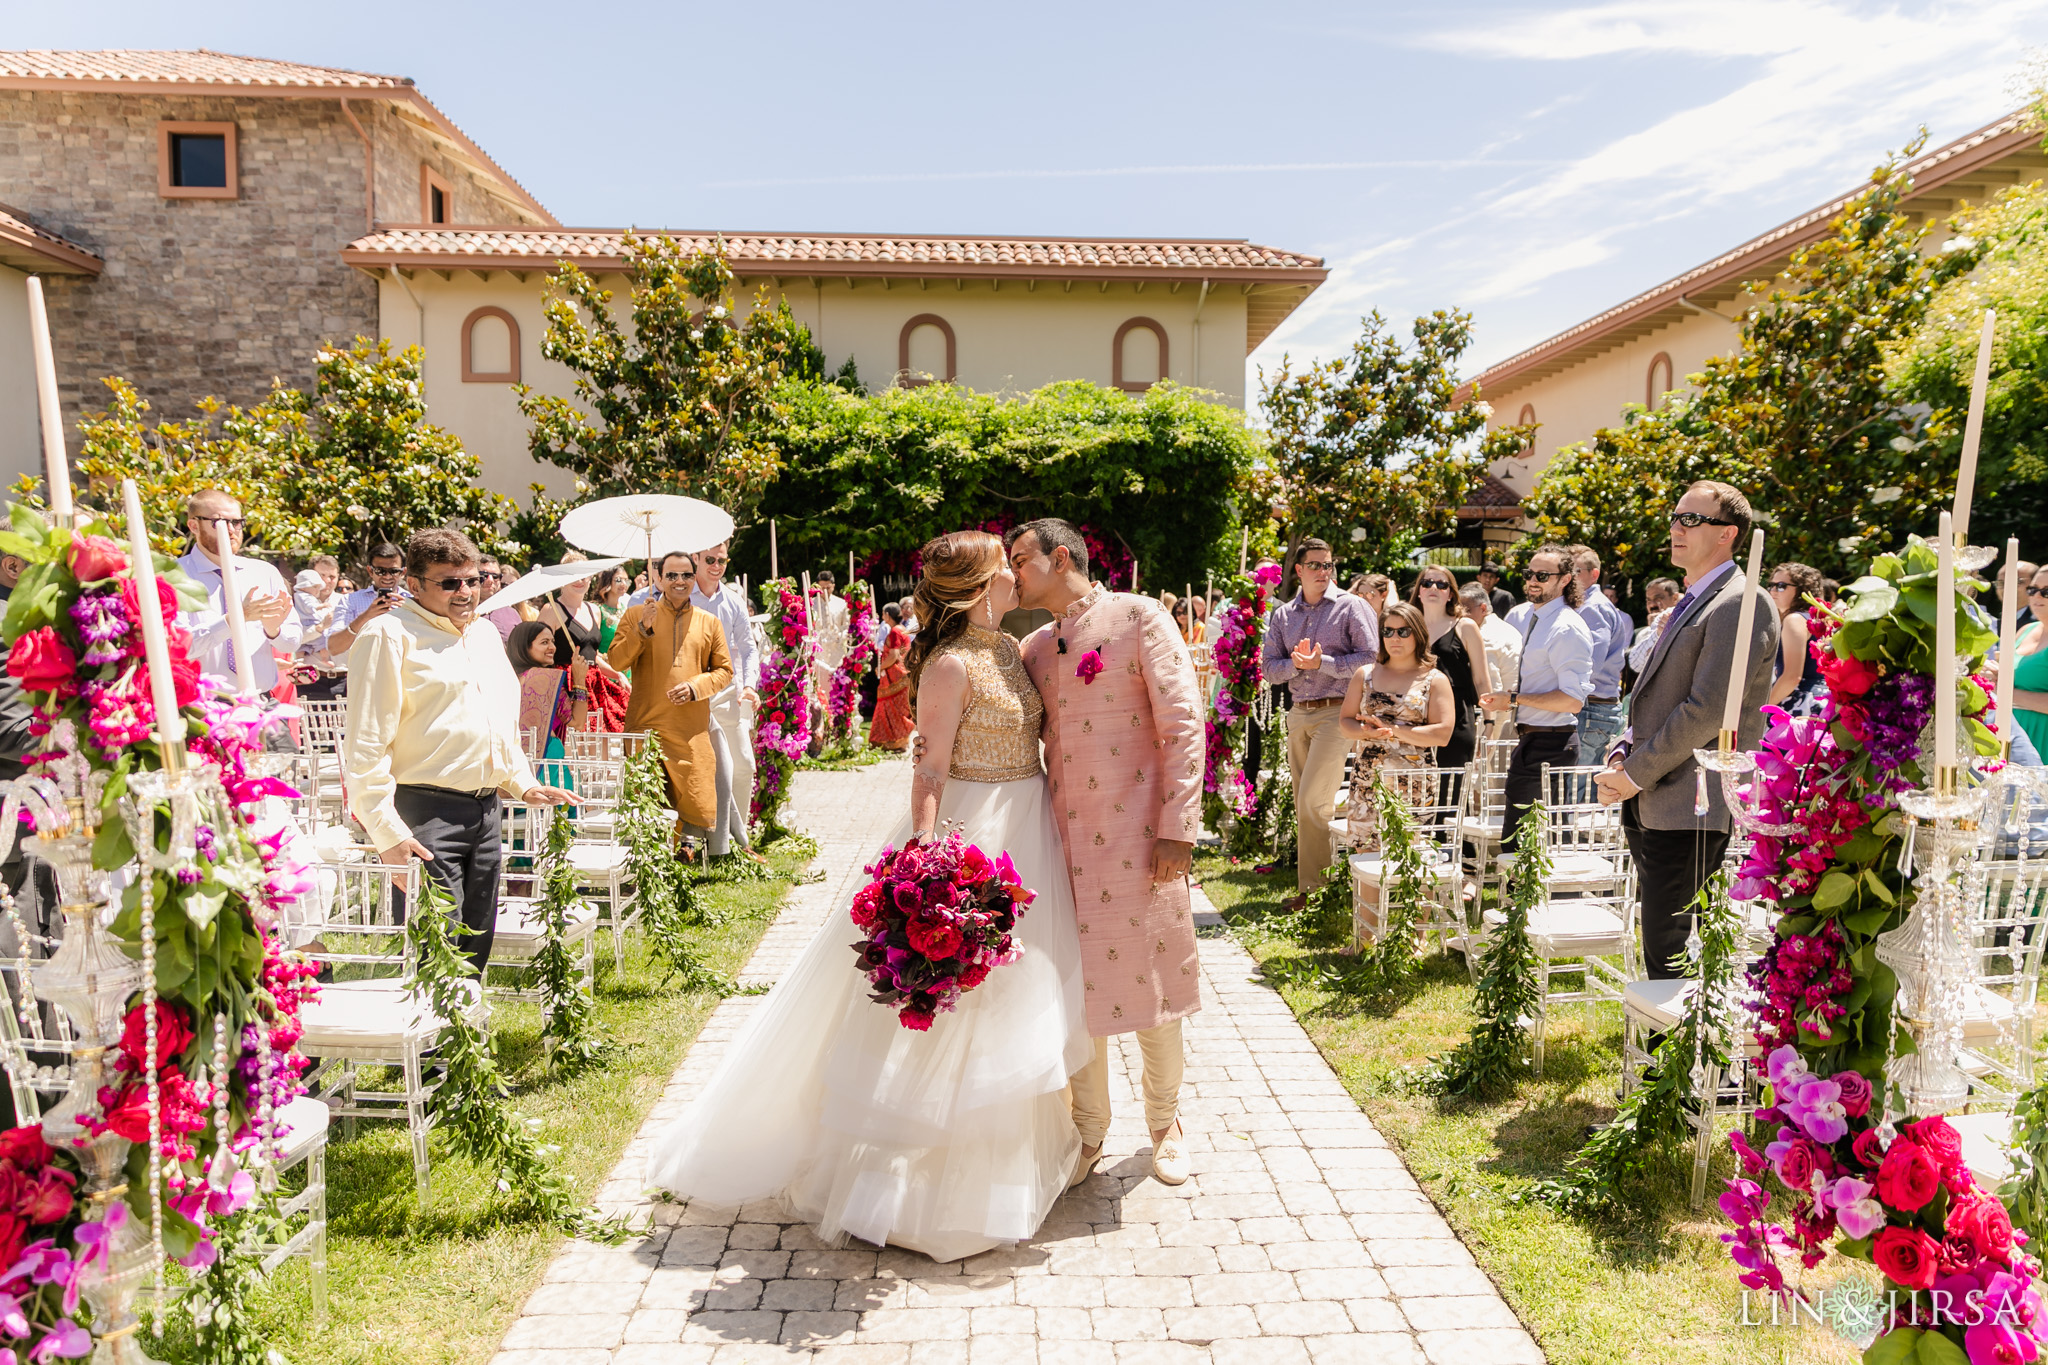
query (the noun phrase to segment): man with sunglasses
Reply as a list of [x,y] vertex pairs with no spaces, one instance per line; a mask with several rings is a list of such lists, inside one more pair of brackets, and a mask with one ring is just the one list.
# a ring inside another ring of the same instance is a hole
[[384,863],[400,865],[415,857],[452,898],[456,918],[475,932],[461,941],[481,975],[489,959],[495,927],[501,854],[500,796],[538,804],[562,804],[572,793],[538,783],[518,733],[519,685],[496,629],[475,615],[483,596],[477,548],[458,530],[436,529],[413,533],[402,555],[410,596],[389,602],[358,630],[349,654],[350,687],[341,761],[349,807]]
[[[1621,803],[1622,823],[1639,881],[1645,966],[1653,979],[1685,976],[1683,953],[1692,902],[1726,852],[1731,824],[1718,781],[1704,784],[1709,810],[1698,815],[1695,750],[1718,744],[1744,596],[1759,591],[1733,563],[1737,547],[1746,543],[1756,515],[1742,492],[1724,483],[1702,480],[1691,485],[1670,514],[1671,561],[1684,575],[1686,589],[1665,617],[1631,698],[1631,725],[1605,759],[1608,769],[1596,779],[1602,804]],[[1764,599],[1754,612],[1736,747],[1753,750],[1760,741],[1764,724],[1760,709],[1768,694],[1778,653],[1779,613]]]
[[725,853],[733,843],[746,846],[756,769],[751,734],[760,676],[760,664],[748,608],[737,587],[722,583],[729,561],[729,542],[721,542],[694,555],[695,573],[690,598],[692,605],[716,618],[724,630],[733,680],[712,698],[710,735],[717,762],[717,815],[707,847],[713,856]]
[[[495,559],[487,556],[480,562],[479,571],[482,579],[481,590],[486,601],[500,590],[508,580],[508,570]],[[509,643],[512,631],[521,621],[517,608],[507,605],[485,614],[485,618],[498,630],[502,639]]]
[[177,562],[185,574],[208,591],[208,608],[186,614],[183,623],[192,633],[191,653],[207,676],[235,680],[233,642],[222,596],[222,560],[233,554],[244,619],[254,691],[267,695],[279,684],[278,655],[289,658],[300,645],[301,630],[288,585],[273,564],[238,554],[244,539],[245,524],[240,501],[222,490],[209,488],[195,492],[187,502],[187,526],[195,546]]
[[308,651],[323,650],[334,659],[345,659],[368,625],[384,616],[409,595],[405,589],[406,552],[394,543],[382,542],[371,548],[366,567],[369,585],[351,592],[343,601],[335,614],[333,627],[325,638],[310,643]]
[[1313,537],[1300,543],[1295,568],[1300,587],[1296,596],[1271,611],[1261,651],[1265,679],[1287,685],[1293,702],[1286,713],[1288,761],[1295,792],[1298,855],[1296,904],[1323,881],[1331,856],[1331,824],[1350,740],[1339,728],[1339,715],[1351,675],[1379,655],[1378,620],[1364,600],[1334,586],[1335,558],[1327,542]]
[[1510,610],[1505,621],[1522,637],[1518,683],[1514,691],[1483,696],[1480,705],[1490,713],[1510,716],[1518,732],[1504,780],[1503,846],[1511,845],[1521,818],[1540,794],[1543,766],[1569,766],[1577,763],[1576,718],[1591,690],[1592,635],[1578,611],[1579,593],[1567,548],[1547,543],[1531,554],[1524,575],[1525,602]]

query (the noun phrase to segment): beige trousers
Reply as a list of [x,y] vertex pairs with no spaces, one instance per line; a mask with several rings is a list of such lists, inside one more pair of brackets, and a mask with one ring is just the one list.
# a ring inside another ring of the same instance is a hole
[[1337,793],[1342,780],[1344,759],[1353,742],[1339,728],[1340,705],[1325,705],[1307,711],[1298,704],[1287,712],[1288,758],[1293,785],[1297,824],[1298,859],[1297,888],[1304,893],[1320,885],[1331,858],[1331,830]]
[[[1169,1126],[1176,1120],[1184,1064],[1181,1020],[1176,1019],[1150,1029],[1136,1030],[1142,1061],[1142,1084],[1148,1132],[1156,1132]],[[1093,1147],[1101,1145],[1111,1123],[1108,1037],[1096,1037],[1093,1059],[1070,1079],[1071,1102],[1076,1129],[1084,1146]]]

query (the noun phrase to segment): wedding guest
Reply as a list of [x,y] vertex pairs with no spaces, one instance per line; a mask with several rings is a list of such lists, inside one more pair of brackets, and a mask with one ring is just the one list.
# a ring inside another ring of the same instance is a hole
[[1766,587],[1780,623],[1780,646],[1776,672],[1768,698],[1770,704],[1780,706],[1793,715],[1818,714],[1825,683],[1809,647],[1811,632],[1807,611],[1810,604],[1819,601],[1824,578],[1814,567],[1787,561],[1770,570]]
[[1597,553],[1587,546],[1578,545],[1568,548],[1580,599],[1577,609],[1588,628],[1592,643],[1591,690],[1577,716],[1577,744],[1582,763],[1600,763],[1619,737],[1625,724],[1621,703],[1622,673],[1633,635],[1633,624],[1600,587],[1601,562]]
[[279,686],[278,657],[290,658],[301,644],[301,629],[288,586],[274,565],[238,553],[244,541],[245,522],[240,501],[222,490],[208,488],[194,493],[187,501],[187,525],[195,547],[177,561],[180,568],[207,592],[208,606],[202,611],[180,612],[180,623],[192,633],[190,652],[206,675],[237,680],[233,642],[222,596],[222,560],[232,554],[242,604],[244,633],[252,676],[248,681],[255,692],[266,696]]
[[557,759],[564,757],[567,732],[587,729],[590,706],[588,683],[590,663],[579,654],[572,654],[567,669],[558,665],[557,633],[541,622],[519,623],[504,647],[519,682],[518,724],[522,735],[528,731],[547,736],[540,744],[542,758]]
[[1590,691],[1593,639],[1577,609],[1579,591],[1566,547],[1547,543],[1532,554],[1524,574],[1525,603],[1511,610],[1506,623],[1524,638],[1517,688],[1505,693],[1491,693],[1481,701],[1487,711],[1512,715],[1519,735],[1505,776],[1502,845],[1509,847],[1522,817],[1540,794],[1542,767],[1571,766],[1577,762],[1576,717]]
[[475,932],[460,941],[481,976],[490,959],[501,865],[500,796],[508,795],[531,804],[561,804],[571,793],[538,782],[518,735],[519,686],[497,631],[474,614],[482,598],[477,547],[461,532],[438,528],[412,534],[403,552],[409,594],[363,624],[349,652],[350,690],[340,758],[349,807],[385,864],[401,865],[415,857],[451,897],[455,919]]
[[1681,586],[1675,579],[1660,577],[1648,581],[1645,586],[1645,603],[1648,614],[1647,624],[1635,632],[1629,655],[1629,670],[1638,678],[1646,664],[1659,632],[1663,618],[1680,598]]
[[884,605],[882,615],[889,628],[877,660],[881,679],[868,739],[870,744],[893,752],[903,752],[908,746],[915,725],[909,701],[909,675],[905,662],[912,640],[901,628],[902,611],[897,603]]
[[324,643],[344,600],[334,590],[339,577],[339,564],[332,556],[319,556],[297,575],[293,585],[293,601],[300,620],[302,644],[297,660],[298,698],[305,700],[333,700],[343,695],[347,678],[340,662],[329,653]]
[[[498,592],[512,577],[495,558],[486,557],[480,564],[481,586],[484,597],[488,598]],[[522,622],[522,618],[516,607],[504,606],[485,614],[485,618],[495,628],[508,643],[513,628]]]
[[1512,596],[1501,584],[1503,569],[1497,562],[1485,561],[1476,575],[1477,582],[1487,593],[1495,616],[1504,620],[1516,605]]
[[723,628],[734,677],[711,701],[711,735],[717,766],[717,807],[724,830],[713,827],[713,847],[747,843],[756,773],[752,733],[758,699],[761,664],[746,604],[737,586],[723,583],[723,575],[729,563],[729,543],[722,541],[694,555],[695,573],[690,601],[697,608],[714,615]]
[[[2038,569],[2034,563],[2020,560],[2017,564],[2021,598],[2016,616],[2016,624],[2022,627],[2032,623],[2036,618],[2031,602],[2026,596],[2026,588],[2031,584]],[[6,581],[4,570],[4,557],[0,557],[0,582]],[[2004,580],[2001,569],[1997,581],[2001,586]]]
[[[1695,749],[1716,745],[1730,683],[1743,598],[1758,590],[1734,564],[1735,547],[1747,540],[1755,515],[1745,495],[1726,483],[1702,481],[1692,484],[1671,511],[1669,556],[1685,576],[1686,590],[1666,616],[1632,701],[1631,727],[1606,758],[1608,770],[1597,778],[1602,804],[1620,803],[1623,828],[1638,876],[1644,955],[1651,978],[1668,979],[1685,975],[1683,952],[1693,899],[1722,860],[1729,840],[1730,821],[1718,781],[1705,782],[1709,811],[1696,815]],[[1739,712],[1737,749],[1754,750],[1762,739],[1764,701],[1777,660],[1779,616],[1767,606],[1755,612]]]
[[335,615],[331,629],[318,643],[333,659],[342,660],[347,658],[362,630],[388,613],[407,596],[404,584],[406,565],[405,552],[395,544],[384,542],[372,548],[367,565],[370,586],[352,591],[343,600]]
[[[659,600],[630,607],[623,617],[608,657],[615,670],[632,674],[633,683],[626,723],[629,730],[651,733],[661,747],[672,809],[678,812],[676,835],[678,858],[690,858],[685,835],[711,839],[718,824],[715,749],[710,735],[712,700],[732,682],[733,672],[724,629],[717,617],[693,606],[696,566],[691,555],[677,551],[661,556],[654,565],[663,591]],[[709,845],[710,856],[724,856],[730,848]]]
[[900,609],[902,613],[901,628],[914,638],[919,631],[920,625],[916,612],[914,597],[901,598]]
[[[1493,690],[1483,635],[1477,624],[1464,618],[1455,579],[1449,569],[1431,566],[1419,572],[1408,603],[1420,612],[1426,631],[1421,647],[1451,686],[1454,697],[1452,734],[1441,743],[1436,758],[1438,766],[1458,769],[1473,761],[1476,749],[1476,715],[1480,696]],[[1386,654],[1384,618],[1381,624],[1382,655]]]
[[1354,577],[1350,591],[1364,601],[1377,621],[1384,610],[1393,586],[1392,581],[1386,574],[1368,573]]
[[[1346,802],[1347,843],[1368,852],[1379,851],[1379,809],[1374,776],[1383,767],[1392,772],[1405,767],[1454,766],[1440,756],[1443,749],[1454,737],[1458,722],[1454,680],[1445,673],[1430,647],[1424,611],[1409,603],[1395,602],[1381,620],[1378,660],[1353,672],[1340,709],[1339,728],[1346,737],[1361,740]],[[1456,631],[1447,631],[1444,638],[1456,639]]]
[[622,566],[600,577],[601,585],[595,592],[601,615],[600,640],[600,651],[608,651],[615,636],[617,625],[625,606],[625,600],[631,589],[631,578]]
[[1374,612],[1364,601],[1334,586],[1335,563],[1329,543],[1314,537],[1302,542],[1295,566],[1299,589],[1296,596],[1272,609],[1261,650],[1265,679],[1288,687],[1293,702],[1287,714],[1288,763],[1293,782],[1297,820],[1297,904],[1322,881],[1331,857],[1330,824],[1350,742],[1339,726],[1342,699],[1352,673],[1379,655],[1379,640]]
[[[2019,634],[2014,644],[2014,706],[2018,727],[2039,753],[2048,756],[2048,625],[2038,618]],[[2039,615],[2048,609],[2048,569],[2034,573],[2023,592],[2028,602]]]
[[0,554],[0,600],[8,600],[21,574],[27,567],[27,561],[17,554]]
[[1477,626],[1486,652],[1490,691],[1514,691],[1519,675],[1521,635],[1493,613],[1490,595],[1475,582],[1460,587],[1459,598],[1463,615]]

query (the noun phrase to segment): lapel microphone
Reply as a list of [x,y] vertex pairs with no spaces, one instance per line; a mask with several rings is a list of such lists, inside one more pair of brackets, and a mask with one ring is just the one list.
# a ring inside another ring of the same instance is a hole
[[1067,651],[1067,642],[1063,636],[1057,638],[1057,654],[1064,655]]

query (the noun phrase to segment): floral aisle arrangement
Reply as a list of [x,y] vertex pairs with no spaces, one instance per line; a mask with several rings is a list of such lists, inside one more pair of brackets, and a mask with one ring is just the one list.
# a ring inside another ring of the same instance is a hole
[[[1738,900],[1768,900],[1777,911],[1772,944],[1752,970],[1754,1039],[1766,1054],[1771,1104],[1756,1117],[1773,1138],[1758,1152],[1739,1131],[1730,1138],[1743,1168],[1720,1201],[1736,1230],[1724,1236],[1750,1288],[1789,1294],[1784,1261],[1817,1267],[1829,1250],[1874,1263],[1897,1298],[1895,1311],[1864,1359],[1875,1362],[2022,1362],[2037,1359],[2048,1325],[2040,1319],[2039,1265],[2025,1250],[1998,1195],[1975,1184],[1955,1131],[1942,1117],[1901,1114],[1885,1080],[1888,1060],[1914,1052],[1914,1040],[1894,1011],[1898,980],[1877,955],[1878,937],[1906,921],[1916,890],[1900,873],[1901,792],[1929,785],[1919,741],[1935,705],[1931,680],[1937,615],[1935,550],[1916,538],[1900,553],[1879,556],[1836,611],[1815,610],[1814,655],[1832,692],[1823,716],[1798,719],[1772,707],[1750,792],[1761,825],[1780,832],[1757,837],[1731,892]],[[1959,733],[1966,752],[1996,753],[1984,681],[1965,675],[1958,680]],[[1996,636],[1973,603],[1959,593],[1954,603],[1957,651],[1969,669],[1980,663]]]
[[832,675],[826,700],[827,751],[860,748],[859,702],[860,684],[876,654],[874,639],[875,614],[871,587],[865,581],[855,581],[842,596],[849,608],[847,652]]
[[790,578],[778,578],[759,584],[760,599],[768,617],[765,628],[767,645],[762,666],[754,736],[757,778],[749,817],[764,829],[778,827],[777,815],[788,794],[790,778],[807,751],[809,740],[809,628],[807,607],[800,586]]
[[1265,566],[1249,576],[1236,576],[1225,584],[1226,601],[1216,613],[1211,644],[1213,666],[1220,681],[1205,730],[1204,818],[1211,829],[1222,829],[1225,815],[1247,818],[1255,808],[1255,774],[1244,773],[1239,756],[1245,751],[1246,728],[1263,679],[1260,657],[1264,624],[1279,573],[1278,566]]
[[864,937],[850,945],[873,988],[873,1001],[897,1008],[899,1022],[907,1029],[929,1031],[938,1013],[953,1011],[962,995],[980,985],[995,967],[1017,961],[1024,951],[1013,939],[1014,923],[1036,896],[1023,886],[1007,852],[991,857],[955,829],[928,845],[912,839],[900,850],[886,847],[876,862],[864,868],[872,880],[856,894],[849,914]]
[[[261,1345],[230,1306],[230,1282],[251,1272],[237,1228],[258,1194],[274,1188],[280,1109],[302,1091],[298,1011],[314,991],[310,965],[286,951],[276,932],[282,917],[312,886],[307,867],[294,858],[284,822],[260,816],[262,797],[296,794],[260,769],[262,730],[286,715],[210,694],[176,622],[182,579],[160,555],[152,590],[142,592],[127,550],[95,522],[75,531],[13,506],[0,549],[28,560],[0,628],[10,647],[7,667],[33,705],[42,747],[11,791],[0,825],[12,835],[16,808],[58,877],[67,922],[60,937],[38,936],[6,901],[11,927],[41,966],[17,978],[25,1030],[40,1031],[35,993],[114,1028],[105,1054],[74,1053],[69,1092],[37,1128],[19,1129],[0,1143],[0,1166],[13,1165],[17,1203],[0,1222],[0,1259],[7,1263],[0,1331],[34,1360],[82,1355],[96,1337],[125,1329],[129,1293],[173,1259],[194,1273],[190,1295],[209,1360],[259,1356]],[[146,613],[164,626],[185,744],[168,772],[143,653]],[[134,872],[111,926],[102,932],[93,908],[111,872]],[[10,1048],[8,1067],[46,1092],[54,1078],[21,1072],[31,1058]],[[59,1186],[76,1192],[76,1206],[56,1218]],[[110,952],[91,973],[73,973],[92,954]]]
[[549,1066],[563,1075],[575,1074],[600,1061],[613,1050],[596,1013],[594,999],[568,943],[569,918],[583,902],[577,887],[577,872],[569,860],[574,840],[574,822],[566,809],[550,808],[547,813],[548,833],[536,869],[539,895],[533,912],[543,925],[543,941],[527,970],[527,980],[538,984],[542,997],[542,1037]]

